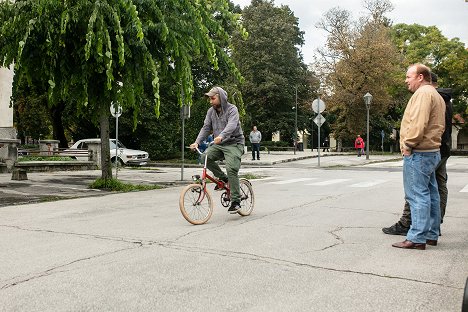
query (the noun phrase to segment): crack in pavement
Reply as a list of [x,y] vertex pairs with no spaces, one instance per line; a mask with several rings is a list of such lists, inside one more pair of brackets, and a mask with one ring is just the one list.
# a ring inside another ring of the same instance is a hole
[[[5,284],[0,287],[0,290],[4,290],[36,279],[51,275],[69,271],[70,270],[58,270],[67,267],[77,263],[89,260],[94,259],[132,249],[140,247],[128,247],[108,252],[95,255],[74,260],[70,262],[51,268],[39,273],[33,274],[27,278],[23,277],[21,279]],[[15,279],[20,277],[16,277]]]
[[335,233],[340,231],[344,228],[342,227],[337,227],[337,228],[331,231],[328,231],[328,233],[332,235],[338,242],[334,244],[332,244],[321,249],[317,250],[318,251],[322,251],[335,247],[339,245],[341,245],[345,243],[343,238],[337,234]]
[[31,232],[38,232],[56,234],[70,235],[75,236],[86,239],[91,238],[112,241],[121,242],[135,244],[139,245],[140,248],[147,243],[143,240],[133,239],[128,239],[120,237],[108,236],[93,234],[88,234],[72,232],[56,231],[52,230],[40,229],[24,228],[19,226],[5,225],[0,225],[0,227],[17,229],[19,230]]
[[433,282],[398,276],[393,276],[347,269],[342,269],[316,265],[277,258],[245,252],[234,251],[205,248],[174,244],[162,244],[159,246],[163,247],[178,250],[189,252],[213,255],[232,258],[255,261],[282,266],[295,267],[304,267],[310,269],[322,270],[340,273],[346,273],[388,279],[394,279],[422,284],[431,285],[458,290],[463,290],[463,288]]
[[[157,246],[170,249],[188,252],[197,253],[255,261],[282,266],[295,267],[304,267],[310,269],[323,270],[333,272],[354,274],[389,279],[395,279],[412,282],[437,286],[452,289],[461,290],[464,288],[452,286],[421,280],[398,276],[392,276],[368,272],[322,266],[305,263],[266,256],[245,252],[214,249],[197,246],[189,246],[182,244],[176,244],[175,242],[196,232],[206,231],[220,228],[223,224],[213,228],[198,230],[179,236],[176,240],[166,241],[140,240],[116,237],[75,233],[71,232],[63,232],[39,229],[26,229],[18,226],[0,225],[2,227],[13,228],[26,231],[50,233],[56,234],[71,235],[81,237],[123,242],[127,243],[136,244],[136,246],[128,247],[87,257],[80,258],[61,265],[56,266],[28,277],[15,277],[16,281],[5,284],[0,287],[1,290],[13,287],[26,282],[50,275],[68,271],[69,270],[58,270],[65,268],[74,264],[122,252],[147,246]],[[347,227],[339,227],[329,232],[333,236],[342,243],[344,243],[343,239],[335,233]]]

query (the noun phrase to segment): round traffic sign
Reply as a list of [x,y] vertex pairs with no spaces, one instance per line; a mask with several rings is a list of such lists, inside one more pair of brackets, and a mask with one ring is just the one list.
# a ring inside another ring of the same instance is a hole
[[320,99],[315,99],[312,103],[312,108],[315,113],[322,113],[325,109],[326,107],[325,102]]
[[112,103],[110,107],[110,111],[113,117],[120,117],[122,113],[122,107],[120,105]]

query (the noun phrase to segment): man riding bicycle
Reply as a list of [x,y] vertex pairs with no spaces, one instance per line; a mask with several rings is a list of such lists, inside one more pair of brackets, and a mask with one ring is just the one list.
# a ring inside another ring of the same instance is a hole
[[[220,87],[213,87],[205,96],[209,99],[211,106],[208,110],[202,127],[195,142],[190,145],[191,150],[197,148],[202,142],[212,131],[214,136],[214,144],[207,149],[204,156],[207,157],[207,168],[219,179],[230,184],[231,196],[231,205],[227,212],[234,214],[241,208],[240,203],[240,189],[238,173],[241,165],[241,157],[244,152],[244,148],[245,140],[239,118],[239,113],[237,107],[227,101],[227,92]],[[221,170],[216,161],[225,159],[225,163],[227,175]]]

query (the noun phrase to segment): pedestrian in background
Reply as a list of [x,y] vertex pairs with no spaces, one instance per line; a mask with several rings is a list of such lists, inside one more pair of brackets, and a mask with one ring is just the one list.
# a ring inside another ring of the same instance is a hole
[[259,159],[260,161],[260,144],[262,137],[261,132],[257,130],[257,126],[253,126],[251,133],[250,131],[249,139],[251,143],[252,155],[252,160],[255,160],[255,153],[258,161]]
[[324,138],[323,147],[323,152],[327,151],[328,153],[329,151],[329,141],[328,137],[326,137]]
[[445,102],[431,83],[430,69],[426,66],[421,64],[414,64],[408,68],[405,81],[408,87],[409,91],[413,93],[407,105],[401,122],[400,141],[400,148],[404,158],[403,165],[403,178],[405,197],[409,204],[411,213],[411,225],[404,241],[392,244],[393,247],[409,249],[426,249],[426,244],[436,246],[439,238],[441,217],[440,208],[440,197],[438,191],[435,171],[441,159],[440,152],[441,139],[445,126]]
[[364,144],[364,140],[360,137],[362,136],[358,135],[355,141],[355,148],[357,149],[357,153],[358,157],[361,157],[362,152],[363,154]]
[[[445,88],[437,88],[438,76],[431,72],[431,80],[433,85],[444,100],[446,108],[445,115],[445,129],[442,136],[440,149],[441,159],[435,171],[440,201],[441,222],[442,224],[445,214],[448,196],[447,179],[448,179],[446,167],[447,160],[450,156],[451,144],[452,122],[453,106],[452,108],[451,98],[452,90]],[[382,228],[382,230],[385,234],[394,235],[406,235],[411,225],[411,214],[409,202],[405,201],[403,213],[399,221],[390,227]]]

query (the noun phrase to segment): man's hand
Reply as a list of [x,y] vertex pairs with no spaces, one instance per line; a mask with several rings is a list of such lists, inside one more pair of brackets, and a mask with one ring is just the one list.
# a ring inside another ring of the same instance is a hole
[[404,147],[402,151],[402,155],[405,156],[410,156],[412,153],[412,149],[410,148]]
[[223,138],[220,136],[216,136],[218,137],[214,138],[214,144],[221,144]]
[[192,143],[190,146],[191,151],[192,150],[194,150],[199,147],[198,143],[194,142],[196,143]]

